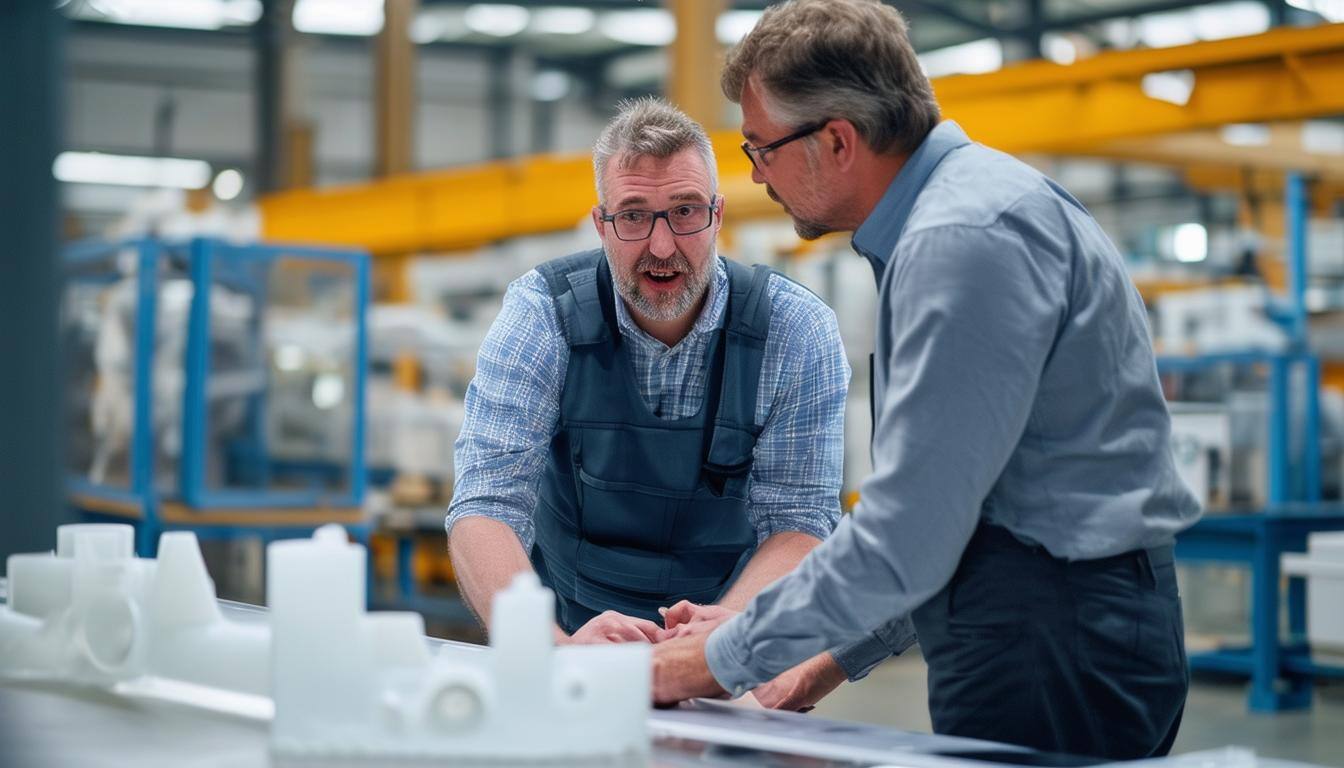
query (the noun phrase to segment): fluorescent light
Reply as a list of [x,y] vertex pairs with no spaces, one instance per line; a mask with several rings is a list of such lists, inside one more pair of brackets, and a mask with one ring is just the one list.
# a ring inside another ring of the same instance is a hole
[[300,32],[318,34],[365,36],[375,35],[382,30],[384,20],[382,0],[296,0],[292,18],[294,29]]
[[1053,33],[1045,33],[1041,39],[1042,52],[1047,60],[1064,65],[1074,64],[1078,57],[1078,51],[1075,43],[1066,36]]
[[261,14],[261,0],[116,0],[116,2],[82,3],[71,7],[71,15],[76,18],[130,25],[216,30],[226,26],[235,26],[251,24],[258,20]]
[[1226,124],[1220,130],[1222,140],[1229,145],[1243,147],[1260,147],[1270,145],[1271,133],[1269,125],[1254,123]]
[[563,72],[552,70],[544,70],[536,74],[532,79],[530,88],[533,99],[543,102],[552,102],[560,100],[570,91],[570,77]]
[[53,175],[62,182],[187,189],[201,189],[211,182],[211,167],[206,161],[176,158],[146,157],[67,151],[57,157],[53,166]]
[[225,24],[234,25],[249,25],[258,21],[262,14],[262,5],[261,0],[224,0],[223,16]]
[[1174,228],[1172,238],[1172,251],[1178,261],[1185,263],[1203,262],[1208,256],[1208,241],[1207,230],[1203,225],[1196,223],[1185,223]]
[[660,9],[643,9],[608,13],[602,16],[598,25],[602,34],[615,41],[631,45],[656,46],[664,46],[670,44],[676,37],[676,21],[670,12]]
[[1301,142],[1304,150],[1311,153],[1335,155],[1344,155],[1344,124],[1334,122],[1318,121],[1308,121],[1303,124],[1301,132]]
[[215,177],[212,187],[215,196],[222,201],[229,201],[238,197],[244,187],[244,177],[240,172],[234,169],[225,169]]
[[431,8],[420,11],[410,26],[409,35],[412,41],[418,44],[426,44],[441,40],[452,40],[461,38],[470,33],[463,19],[463,10],[459,8]]
[[1150,98],[1182,106],[1188,104],[1195,86],[1195,76],[1193,70],[1172,70],[1147,74],[1142,78],[1141,87],[1144,94]]
[[720,15],[716,22],[716,35],[720,43],[731,45],[738,43],[751,31],[762,16],[763,11],[741,10],[739,11],[729,11]]
[[931,78],[954,74],[978,74],[991,72],[1000,69],[1003,63],[1003,51],[1001,43],[994,39],[987,38],[930,51],[917,55],[926,75]]
[[531,26],[531,30],[539,34],[573,35],[584,34],[592,30],[596,23],[596,14],[587,8],[569,7],[551,7],[534,10]]
[[1271,27],[1270,13],[1266,5],[1259,2],[1234,2],[1194,8],[1189,12],[1193,21],[1193,26],[1198,37],[1203,40],[1215,40],[1263,33]]
[[1168,47],[1190,44],[1199,40],[1190,14],[1181,12],[1172,12],[1146,15],[1138,19],[1139,28],[1138,37],[1144,45],[1155,48]]
[[527,28],[531,15],[526,8],[515,5],[489,4],[477,4],[467,8],[464,17],[465,25],[474,32],[496,37],[508,37],[516,35]]

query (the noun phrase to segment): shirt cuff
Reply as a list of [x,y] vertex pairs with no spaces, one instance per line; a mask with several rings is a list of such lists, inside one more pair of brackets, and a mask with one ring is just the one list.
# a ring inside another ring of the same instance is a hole
[[710,672],[721,687],[725,689],[733,698],[740,697],[765,681],[755,679],[746,662],[750,655],[750,649],[746,646],[743,636],[746,624],[740,615],[722,624],[710,634],[705,647],[705,659]]
[[860,640],[832,650],[831,655],[847,676],[850,682],[859,680],[866,676],[882,661],[907,649],[916,642],[916,633],[908,614],[888,622]]

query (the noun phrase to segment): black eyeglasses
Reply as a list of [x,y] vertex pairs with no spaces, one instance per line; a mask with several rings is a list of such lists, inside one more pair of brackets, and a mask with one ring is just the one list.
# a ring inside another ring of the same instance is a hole
[[603,209],[602,221],[612,223],[617,238],[623,241],[637,241],[649,238],[658,219],[664,219],[674,235],[691,235],[705,230],[712,224],[715,207],[712,201],[710,204],[685,204],[659,211],[628,209],[609,214]]
[[741,145],[742,150],[758,170],[769,164],[765,160],[766,153],[773,151],[787,144],[812,134],[820,130],[830,122],[832,118],[826,118],[817,122],[806,125],[795,132],[763,146],[755,147],[744,141]]

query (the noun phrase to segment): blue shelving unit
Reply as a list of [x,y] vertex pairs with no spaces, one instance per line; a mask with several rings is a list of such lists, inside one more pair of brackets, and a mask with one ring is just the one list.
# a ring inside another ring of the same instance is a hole
[[[161,531],[190,529],[203,539],[260,538],[264,540],[307,535],[325,522],[341,522],[360,542],[368,543],[369,527],[361,512],[366,486],[364,431],[370,260],[363,252],[271,244],[236,244],[206,237],[180,242],[143,238],[115,242],[95,241],[72,245],[64,253],[67,286],[83,283],[106,287],[135,275],[131,396],[133,403],[128,472],[114,480],[93,480],[86,474],[72,471],[66,484],[74,508],[84,516],[117,518],[135,524],[137,554],[152,558]],[[315,281],[340,279],[352,331],[349,393],[348,461],[297,463],[271,455],[265,428],[269,378],[248,394],[240,437],[228,446],[213,446],[226,468],[223,480],[210,474],[211,310],[212,288],[219,284],[250,298],[255,311],[248,325],[254,370],[268,371],[262,310],[272,299],[267,275],[278,266],[311,270]],[[161,280],[167,275],[190,281],[191,292],[183,356],[180,420],[181,449],[175,478],[163,471],[155,454],[155,358],[161,320]],[[311,478],[309,483],[272,483],[275,477],[293,478],[297,472]]]
[[[1251,644],[1190,655],[1191,669],[1245,675],[1251,680],[1247,706],[1254,712],[1275,712],[1310,707],[1314,677],[1344,677],[1344,668],[1315,662],[1305,641],[1306,617],[1305,585],[1301,579],[1291,579],[1288,588],[1289,639],[1280,637],[1281,581],[1280,557],[1286,552],[1305,552],[1308,533],[1344,530],[1344,505],[1321,503],[1319,360],[1308,350],[1306,300],[1306,199],[1303,179],[1294,173],[1288,177],[1285,196],[1289,216],[1288,241],[1290,292],[1287,303],[1274,316],[1288,331],[1289,345],[1282,351],[1248,350],[1199,356],[1158,358],[1161,373],[1194,372],[1221,365],[1264,366],[1268,372],[1267,508],[1260,510],[1206,516],[1177,538],[1176,552],[1179,562],[1237,564],[1248,568],[1251,575]],[[1304,371],[1304,423],[1297,453],[1291,447],[1292,371],[1297,366]]]

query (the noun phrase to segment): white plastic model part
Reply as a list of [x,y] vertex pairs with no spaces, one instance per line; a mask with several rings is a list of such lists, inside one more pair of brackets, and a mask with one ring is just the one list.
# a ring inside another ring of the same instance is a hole
[[146,675],[255,695],[267,695],[269,685],[269,628],[231,623],[222,617],[193,533],[172,532],[163,534],[157,561],[133,557],[133,529],[127,525],[68,525],[59,527],[56,553],[10,555],[8,559],[9,601],[0,611],[0,678],[42,680],[106,687]]
[[349,542],[342,527],[325,525],[311,539],[276,542],[268,547],[269,624],[231,622],[222,616],[194,534],[174,531],[161,536],[157,561],[133,557],[133,528],[125,525],[72,525],[59,527],[57,552],[8,557],[8,603],[0,608],[0,678],[47,681],[128,690],[168,688],[199,705],[241,710],[237,697],[273,704],[272,747],[281,755],[463,758],[471,760],[583,761],[638,759],[647,753],[651,649],[645,644],[553,647],[554,598],[531,573],[522,575],[495,599],[489,648],[445,646],[436,657],[430,653],[420,615],[412,613],[365,613],[365,548]]
[[485,760],[529,760],[619,758],[648,751],[647,719],[650,699],[650,647],[643,644],[553,647],[554,600],[533,574],[522,574],[494,600],[489,649],[448,648],[432,659],[423,640],[423,622],[417,613],[364,613],[364,548],[347,542],[343,529],[327,525],[310,540],[271,543],[268,552],[268,591],[272,614],[275,717],[271,746],[280,755],[451,757]]

